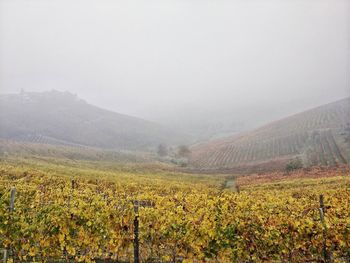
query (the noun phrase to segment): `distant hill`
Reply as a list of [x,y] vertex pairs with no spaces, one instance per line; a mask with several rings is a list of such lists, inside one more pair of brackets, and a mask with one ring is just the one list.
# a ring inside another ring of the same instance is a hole
[[192,153],[190,163],[195,169],[208,170],[237,171],[237,172],[248,171],[257,171],[281,169],[292,159],[299,157],[303,162],[305,166],[320,165],[331,165],[345,163],[349,163],[350,159],[350,97],[342,100],[318,107],[283,119],[269,124],[253,131],[222,139],[196,145],[191,148]]
[[87,146],[105,149],[122,150],[145,150],[154,149],[159,143],[165,143],[170,145],[184,143],[184,136],[155,123],[141,119],[105,110],[89,104],[69,92],[50,91],[48,92],[23,92],[19,94],[0,95],[0,138],[28,142],[72,146]]
[[40,143],[34,143],[23,141],[17,141],[0,139],[0,158],[10,158],[14,157],[31,158],[41,158],[64,159],[76,161],[76,160],[97,161],[120,163],[135,163],[154,162],[154,159],[151,154],[137,152],[117,151],[97,149],[96,148],[79,146],[56,145]]

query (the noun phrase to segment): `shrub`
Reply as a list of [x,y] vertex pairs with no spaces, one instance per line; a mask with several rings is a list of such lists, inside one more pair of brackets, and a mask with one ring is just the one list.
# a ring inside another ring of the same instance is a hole
[[301,159],[300,158],[296,158],[291,160],[287,163],[285,168],[286,172],[291,172],[291,171],[303,168],[303,164]]

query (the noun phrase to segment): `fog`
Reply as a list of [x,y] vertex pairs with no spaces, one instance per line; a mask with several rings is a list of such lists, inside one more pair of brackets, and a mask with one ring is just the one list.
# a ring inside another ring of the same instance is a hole
[[[189,130],[207,129],[207,126],[219,126],[220,132],[248,129],[275,119],[345,97],[350,96],[350,1],[346,0],[218,0],[214,1],[198,0],[150,0],[144,1],[68,0],[0,0],[0,93],[15,93],[23,89],[27,91],[41,91],[53,89],[72,92],[92,104],[118,112],[136,116]],[[229,123],[227,127],[222,127],[224,123]]]

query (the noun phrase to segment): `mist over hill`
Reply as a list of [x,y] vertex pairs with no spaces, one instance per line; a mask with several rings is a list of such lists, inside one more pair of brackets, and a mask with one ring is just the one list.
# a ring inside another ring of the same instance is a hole
[[18,94],[0,95],[0,138],[41,143],[75,146],[88,146],[106,149],[121,150],[147,150],[154,149],[159,143],[166,143],[170,145],[175,145],[187,142],[186,136],[182,135],[155,123],[138,118],[109,111],[93,106],[82,100],[75,95],[68,92],[48,91],[50,92],[22,92]]
[[192,153],[191,162],[194,167],[205,170],[248,170],[281,169],[290,160],[297,157],[301,159],[305,166],[318,165],[332,165],[346,163],[350,162],[350,98],[341,100],[306,111],[274,122],[252,131],[198,145],[192,147]]
[[[94,151],[90,147],[108,150],[142,152],[154,151],[160,143],[175,147],[181,144],[191,145],[196,141],[204,139],[192,134],[183,132],[180,126],[171,129],[156,123],[102,109],[89,104],[70,92],[48,91],[50,92],[25,92],[0,96],[0,139],[20,142],[52,145],[69,146],[71,152],[75,148],[81,153]],[[297,157],[301,159],[305,166],[320,165],[332,165],[348,163],[350,159],[350,97],[342,100],[318,107],[271,123],[256,129],[230,136],[197,144],[191,147],[190,166],[196,169],[207,170],[245,170],[282,169],[287,162]],[[222,136],[222,127],[218,127],[217,132],[218,137]],[[228,118],[227,125],[231,124]],[[202,132],[206,131],[204,125]]]

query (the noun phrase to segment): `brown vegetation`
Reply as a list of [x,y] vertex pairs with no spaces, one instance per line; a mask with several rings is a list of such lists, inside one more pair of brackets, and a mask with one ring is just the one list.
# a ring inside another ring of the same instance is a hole
[[320,178],[340,176],[345,176],[350,174],[350,165],[341,165],[336,167],[318,167],[306,168],[298,170],[293,171],[289,173],[284,172],[280,171],[275,172],[255,174],[251,174],[248,176],[242,176],[237,178],[236,181],[237,185],[241,186],[257,184],[270,183],[295,179],[304,178],[315,179]]

